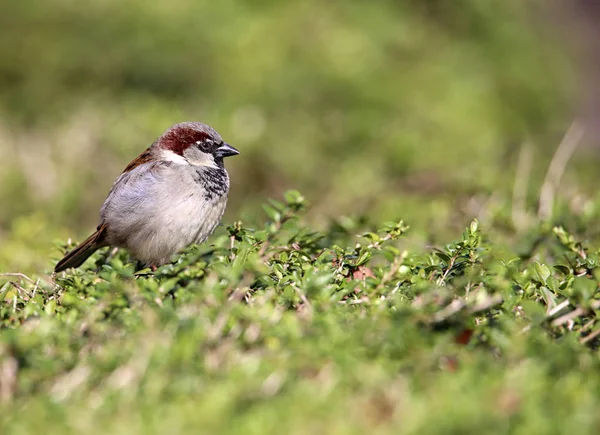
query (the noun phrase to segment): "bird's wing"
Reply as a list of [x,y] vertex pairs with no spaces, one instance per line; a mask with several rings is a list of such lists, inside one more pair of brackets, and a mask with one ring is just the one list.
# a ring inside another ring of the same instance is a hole
[[111,216],[119,215],[121,217],[125,218],[129,215],[137,215],[142,214],[144,209],[150,208],[153,201],[153,194],[155,186],[163,180],[165,175],[165,171],[171,164],[171,162],[165,161],[149,161],[138,165],[120,175],[114,183],[100,211],[101,220],[101,224],[106,223],[111,227]]

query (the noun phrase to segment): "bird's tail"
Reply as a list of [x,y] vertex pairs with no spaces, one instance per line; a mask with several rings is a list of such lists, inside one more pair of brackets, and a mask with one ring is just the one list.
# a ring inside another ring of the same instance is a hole
[[95,232],[79,245],[64,256],[55,266],[54,272],[57,273],[69,268],[74,268],[79,266],[90,256],[97,250],[108,245],[105,240],[107,224],[103,224],[98,227],[96,232]]

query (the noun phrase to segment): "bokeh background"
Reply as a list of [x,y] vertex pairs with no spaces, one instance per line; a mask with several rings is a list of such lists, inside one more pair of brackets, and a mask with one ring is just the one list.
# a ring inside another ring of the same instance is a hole
[[[540,189],[551,158],[574,118],[593,114],[593,97],[593,63],[586,73],[584,58],[592,59],[593,46],[581,42],[593,40],[594,19],[573,4],[514,0],[406,1],[285,1],[107,0],[88,2],[69,0],[3,0],[0,13],[0,270],[44,273],[60,255],[56,242],[84,237],[97,225],[98,211],[113,181],[126,165],[170,125],[185,120],[199,120],[214,127],[243,153],[227,162],[233,185],[225,221],[261,222],[261,203],[291,188],[301,190],[312,204],[307,217],[318,226],[345,216],[363,216],[371,222],[403,218],[410,226],[417,243],[442,243],[476,216],[502,236],[519,234],[535,216]],[[588,135],[569,163],[557,194],[556,220],[563,212],[594,220],[597,155],[593,135]]]

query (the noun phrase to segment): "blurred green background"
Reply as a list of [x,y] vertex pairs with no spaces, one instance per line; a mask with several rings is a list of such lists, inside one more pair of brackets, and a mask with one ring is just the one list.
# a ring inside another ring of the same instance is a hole
[[[79,241],[96,226],[100,207],[112,183],[123,168],[171,124],[189,119],[208,123],[243,153],[227,162],[233,185],[225,221],[255,221],[265,200],[293,187],[303,192],[312,204],[308,217],[318,224],[347,215],[363,215],[371,219],[404,219],[423,242],[439,242],[477,216],[507,234],[515,231],[513,196],[519,157],[527,149],[521,182],[526,213],[534,213],[540,186],[550,159],[573,118],[577,103],[577,71],[560,16],[543,2],[497,0],[425,1],[277,1],[107,0],[87,2],[68,0],[3,0],[0,15],[0,270],[44,273],[60,255],[55,243],[70,237]],[[595,149],[582,147],[566,172],[560,192],[569,212],[596,216],[586,201],[594,196]]]

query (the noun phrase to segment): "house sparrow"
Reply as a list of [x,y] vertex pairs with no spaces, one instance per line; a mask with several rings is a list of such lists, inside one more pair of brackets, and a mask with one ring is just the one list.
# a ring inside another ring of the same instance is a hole
[[129,164],[114,183],[100,211],[100,224],[95,232],[56,264],[55,272],[79,266],[93,253],[102,247],[111,246],[126,248],[134,257],[149,266],[155,267],[169,261],[171,256],[193,243],[202,243],[214,230],[219,223],[225,210],[229,186],[229,178],[223,163],[223,158],[239,154],[238,150],[223,141],[220,135],[209,126],[196,122],[184,122],[172,126],[146,150]]

